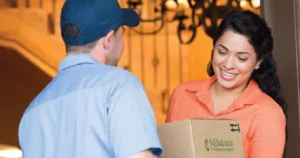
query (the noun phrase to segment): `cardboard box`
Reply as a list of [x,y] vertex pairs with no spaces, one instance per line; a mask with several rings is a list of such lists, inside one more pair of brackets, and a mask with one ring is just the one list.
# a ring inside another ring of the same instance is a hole
[[158,125],[158,131],[162,145],[164,151],[161,158],[221,158],[244,158],[244,156],[239,121],[234,120],[218,119],[190,119],[186,120],[163,124]]

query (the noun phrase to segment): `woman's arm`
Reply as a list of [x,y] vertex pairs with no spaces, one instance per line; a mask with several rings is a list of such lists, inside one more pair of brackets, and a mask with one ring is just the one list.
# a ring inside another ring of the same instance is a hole
[[176,100],[178,96],[177,93],[178,95],[178,88],[179,87],[175,88],[171,95],[168,107],[167,115],[166,117],[166,121],[165,121],[166,123],[171,122],[175,120],[176,114],[174,113],[175,103],[176,105]]
[[261,111],[256,117],[253,122],[253,133],[252,138],[250,144],[250,158],[282,158],[283,156],[284,149],[285,145],[286,133],[285,134],[286,121],[285,117],[281,109],[277,108],[276,108],[269,110],[264,111],[266,112]]

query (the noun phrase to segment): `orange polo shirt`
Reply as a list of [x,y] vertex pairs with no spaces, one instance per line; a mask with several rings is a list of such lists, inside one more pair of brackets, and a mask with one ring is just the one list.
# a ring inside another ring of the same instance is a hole
[[241,131],[245,158],[282,158],[285,144],[285,132],[286,120],[283,112],[280,106],[270,97],[261,91],[261,90],[255,81],[251,81],[242,94],[231,104],[227,110],[215,114],[212,105],[212,100],[210,94],[210,86],[216,81],[216,77],[214,76],[206,80],[187,82],[183,83],[176,87],[171,97],[170,102],[169,109],[166,122],[170,122],[192,118],[224,118],[238,120],[240,121]]

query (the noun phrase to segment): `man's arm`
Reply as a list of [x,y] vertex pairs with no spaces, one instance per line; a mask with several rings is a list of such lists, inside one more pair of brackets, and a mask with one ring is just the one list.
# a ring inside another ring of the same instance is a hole
[[148,158],[148,157],[153,155],[160,156],[162,151],[161,146],[158,135],[156,122],[152,108],[146,95],[142,85],[138,79],[134,76],[130,74],[128,78],[115,89],[110,98],[108,114],[109,120],[110,140],[116,157],[121,158],[128,158],[131,156]]

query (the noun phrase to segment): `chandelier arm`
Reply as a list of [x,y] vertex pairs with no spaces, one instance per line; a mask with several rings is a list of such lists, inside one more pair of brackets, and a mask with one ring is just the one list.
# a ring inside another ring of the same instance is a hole
[[[192,11],[191,16],[187,17],[187,15],[178,13],[178,7],[179,3],[178,0],[173,0],[177,5],[177,9],[169,10],[167,4],[167,0],[163,0],[159,2],[159,4],[155,3],[155,13],[159,13],[159,15],[149,18],[142,18],[142,10],[137,8],[144,4],[142,0],[128,0],[129,7],[135,10],[139,10],[140,23],[157,23],[161,20],[161,24],[157,25],[153,30],[145,31],[140,30],[133,28],[129,28],[134,32],[140,35],[153,35],[159,33],[167,23],[176,22],[174,21],[179,21],[179,25],[182,25],[182,20],[186,20],[190,18],[192,22],[188,29],[177,27],[177,33],[178,37],[181,44],[187,44],[191,43],[194,39],[196,35],[197,29],[198,27],[203,26],[205,32],[209,37],[213,38],[218,30],[218,20],[224,18],[229,11],[238,10],[242,10],[242,7],[240,5],[240,0],[227,0],[227,3],[221,6],[217,5],[217,0],[187,0],[190,10]],[[184,30],[193,34],[187,39],[183,37]],[[167,12],[175,12],[173,11],[177,12],[173,18],[167,18]],[[250,0],[248,0],[252,8],[254,7]],[[203,12],[197,12],[202,11]]]
[[[239,1],[241,0],[228,0],[225,6],[223,6],[231,9],[229,10],[240,10],[241,9],[240,2]],[[236,2],[237,6],[235,6],[234,7],[233,2]]]
[[163,17],[162,15],[161,17],[152,19],[144,19],[140,18],[140,21],[143,22],[147,23],[148,22],[156,22],[162,19]]
[[130,27],[131,31],[132,30],[136,33],[140,35],[151,35],[156,34],[163,29],[164,25],[163,19],[162,21],[161,19],[161,23],[159,28],[155,30],[147,32],[142,32],[137,30],[137,29]]
[[192,2],[192,0],[188,0],[189,7],[193,9],[195,8],[198,1],[197,0],[193,0],[196,1],[196,4],[193,5]]
[[254,9],[260,8],[260,6],[256,7],[254,5],[252,0],[248,0],[248,2],[252,8],[256,8]]
[[196,35],[197,31],[197,27],[196,27],[192,25],[189,26],[189,31],[192,32],[192,36],[186,41],[184,41],[182,37],[182,32],[185,31],[179,28],[180,24],[179,23],[177,31],[177,35],[181,44],[190,44],[194,39]]
[[[200,14],[196,14],[196,9],[192,9],[192,15],[191,16],[192,20],[192,24],[196,27],[200,27],[203,23],[203,15],[204,17],[203,13],[199,15]],[[198,20],[198,23],[195,22],[195,18],[199,19]],[[203,9],[204,11],[204,8]]]

